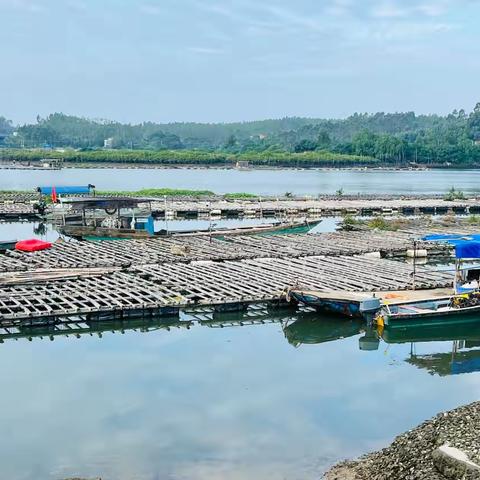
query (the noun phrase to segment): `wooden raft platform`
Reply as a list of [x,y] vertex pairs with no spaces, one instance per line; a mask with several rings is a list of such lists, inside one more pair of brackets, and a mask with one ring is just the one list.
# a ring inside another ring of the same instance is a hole
[[[86,320],[125,318],[141,315],[176,315],[181,308],[193,309],[197,307],[212,306],[219,311],[243,310],[250,304],[282,301],[285,287],[296,285],[306,289],[317,290],[371,291],[404,290],[412,286],[411,266],[395,261],[362,257],[317,257],[313,256],[294,259],[270,258],[218,262],[204,261],[189,263],[168,263],[153,265],[138,265],[125,270],[92,275],[87,272],[72,279],[67,268],[64,278],[58,271],[46,281],[26,282],[21,281],[15,284],[0,285],[0,326],[43,323],[82,315]],[[427,268],[417,267],[416,286],[424,289],[451,286],[451,273],[435,271]]]
[[[134,240],[92,242],[67,242],[55,243],[51,249],[38,252],[28,253],[12,251],[5,255],[0,255],[0,271],[12,271],[43,268],[74,268],[139,265],[148,264],[177,263],[205,260],[235,260],[264,257],[297,257],[326,255],[330,256],[355,255],[381,251],[386,255],[403,254],[413,247],[413,238],[409,233],[361,231],[359,232],[342,232],[296,235],[283,235],[263,237],[259,236],[234,236],[227,241],[205,237],[175,237]],[[419,243],[416,248],[436,250],[449,249],[431,243]]]
[[469,199],[458,201],[446,201],[438,198],[416,198],[410,199],[396,198],[386,199],[378,198],[374,199],[368,198],[337,198],[274,199],[270,198],[263,200],[223,200],[205,201],[201,200],[177,201],[173,200],[166,203],[157,199],[152,199],[152,208],[156,215],[183,218],[196,218],[215,215],[226,217],[236,217],[249,216],[254,217],[292,215],[319,215],[326,216],[352,214],[365,216],[382,214],[386,215],[391,214],[409,215],[418,214],[445,214],[449,212],[458,214],[475,213],[480,213],[480,199]]
[[[144,200],[151,202],[154,215],[158,217],[178,218],[245,217],[281,217],[286,215],[295,216],[337,216],[346,214],[367,216],[374,215],[407,215],[420,214],[439,215],[448,213],[463,214],[480,214],[480,200],[475,198],[452,201],[445,201],[439,196],[430,198],[420,197],[408,198],[400,197],[370,196],[366,195],[355,197],[341,197],[327,196],[316,198],[288,198],[242,199],[234,200],[215,197],[205,199],[183,198],[166,200],[153,197]],[[31,202],[36,198],[32,195],[19,193],[12,193],[5,196],[0,195],[0,218],[21,218],[31,211]]]
[[32,204],[28,203],[18,203],[8,202],[6,203],[0,203],[0,219],[7,220],[32,219],[38,218],[38,214],[34,210]]

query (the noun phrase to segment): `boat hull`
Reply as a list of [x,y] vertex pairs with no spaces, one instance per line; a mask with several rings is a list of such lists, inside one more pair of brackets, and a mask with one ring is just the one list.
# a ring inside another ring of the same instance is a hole
[[347,295],[343,297],[339,296],[335,297],[327,294],[308,292],[304,292],[296,290],[289,291],[290,297],[296,302],[301,303],[314,308],[318,311],[328,313],[332,313],[353,318],[359,318],[367,320],[371,320],[375,314],[380,309],[381,304],[379,299],[371,297],[359,298],[355,298]]
[[376,324],[388,328],[400,328],[434,326],[447,325],[454,325],[473,322],[476,320],[480,322],[480,304],[475,306],[459,308],[451,308],[447,310],[431,311],[422,312],[407,314],[409,313],[390,313],[385,309],[381,310],[375,319]]
[[0,252],[4,252],[8,250],[12,250],[15,249],[15,246],[17,242],[17,240],[9,240],[5,241],[0,241]]
[[173,235],[178,236],[210,236],[214,238],[220,238],[225,236],[242,235],[255,235],[264,236],[277,235],[296,234],[307,233],[316,226],[322,222],[320,220],[309,222],[301,222],[281,223],[261,225],[228,229],[199,230],[184,232],[169,232]]
[[153,236],[145,230],[117,229],[113,229],[101,227],[64,225],[58,229],[63,234],[76,238],[82,239],[86,237],[91,239],[96,238],[100,239],[109,238],[121,238],[125,239],[144,238],[149,238]]

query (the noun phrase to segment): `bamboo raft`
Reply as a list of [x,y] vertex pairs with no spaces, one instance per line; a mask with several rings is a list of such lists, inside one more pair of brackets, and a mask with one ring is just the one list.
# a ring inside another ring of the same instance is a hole
[[[167,200],[156,198],[150,198],[145,200],[151,202],[153,214],[161,218],[173,218],[248,217],[281,217],[286,215],[297,216],[335,216],[348,214],[365,216],[376,215],[409,215],[418,214],[440,215],[448,213],[463,214],[480,214],[480,200],[475,198],[452,201],[445,201],[440,197],[427,198],[420,196],[409,198],[389,196],[366,196],[353,197],[338,197],[328,196],[317,198],[278,198],[229,200],[216,197],[204,199],[184,198]],[[21,217],[31,210],[31,204],[33,197],[13,193],[6,197],[0,196],[0,218],[7,218]]]
[[[250,259],[262,257],[287,257],[292,258],[324,255],[329,256],[352,255],[380,252],[385,256],[403,254],[413,246],[412,236],[408,233],[392,232],[359,231],[361,232],[340,232],[313,234],[282,235],[266,237],[247,236],[236,236],[226,240],[204,237],[172,237],[137,240],[116,240],[96,242],[65,242],[55,243],[51,249],[32,253],[9,251],[7,255],[0,255],[0,272],[37,269],[42,268],[79,268],[106,267],[171,263],[183,263],[212,260],[217,261]],[[448,251],[449,247],[419,242],[416,248],[434,251]]]
[[[210,306],[217,311],[244,311],[250,304],[263,303],[279,304],[283,300],[285,286],[296,285],[306,289],[322,291],[337,290],[351,291],[404,290],[412,287],[411,268],[400,262],[362,257],[325,257],[311,256],[299,258],[264,258],[222,262],[202,261],[187,263],[173,263],[137,265],[126,269],[118,269],[106,272],[83,272],[72,277],[68,272],[56,272],[45,278],[38,276],[35,282],[20,280],[0,285],[0,322],[1,326],[39,324],[80,316],[88,320],[119,319],[145,315],[160,316],[178,315],[180,309]],[[417,267],[416,288],[430,288],[445,287],[451,284],[451,273]]]
[[469,199],[458,201],[446,201],[438,198],[416,198],[412,199],[394,198],[387,199],[377,198],[333,198],[275,199],[270,198],[263,200],[217,200],[211,201],[195,200],[171,201],[165,202],[152,199],[152,210],[158,216],[165,216],[173,218],[199,218],[203,216],[238,217],[248,216],[253,217],[291,215],[319,215],[326,216],[352,214],[365,216],[374,215],[388,215],[397,214],[402,215],[425,214],[437,215],[449,213],[463,214],[472,213],[480,213],[480,200],[474,199]]
[[14,203],[13,201],[6,203],[0,203],[0,219],[9,220],[27,219],[31,219],[38,218],[38,215],[35,211],[31,203]]

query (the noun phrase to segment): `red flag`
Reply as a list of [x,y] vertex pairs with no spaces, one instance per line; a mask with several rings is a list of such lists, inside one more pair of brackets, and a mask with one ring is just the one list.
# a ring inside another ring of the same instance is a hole
[[52,187],[51,198],[53,203],[57,203],[57,195],[56,191],[55,186]]

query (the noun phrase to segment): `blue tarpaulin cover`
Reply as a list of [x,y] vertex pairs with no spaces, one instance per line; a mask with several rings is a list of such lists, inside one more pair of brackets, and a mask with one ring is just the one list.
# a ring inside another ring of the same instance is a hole
[[466,240],[468,241],[464,241],[456,243],[455,247],[456,259],[476,259],[480,258],[480,241],[470,241]]
[[[58,195],[73,194],[71,195],[78,194],[89,194],[91,186],[87,185],[88,186],[55,186],[56,194]],[[53,186],[40,186],[37,190],[44,195],[51,195],[52,193]]]
[[467,234],[469,235],[461,234],[457,234],[433,234],[427,235],[422,238],[423,241],[438,242],[444,242],[448,243],[452,245],[456,245],[460,243],[464,243],[466,241],[480,241],[480,233],[474,234]]

